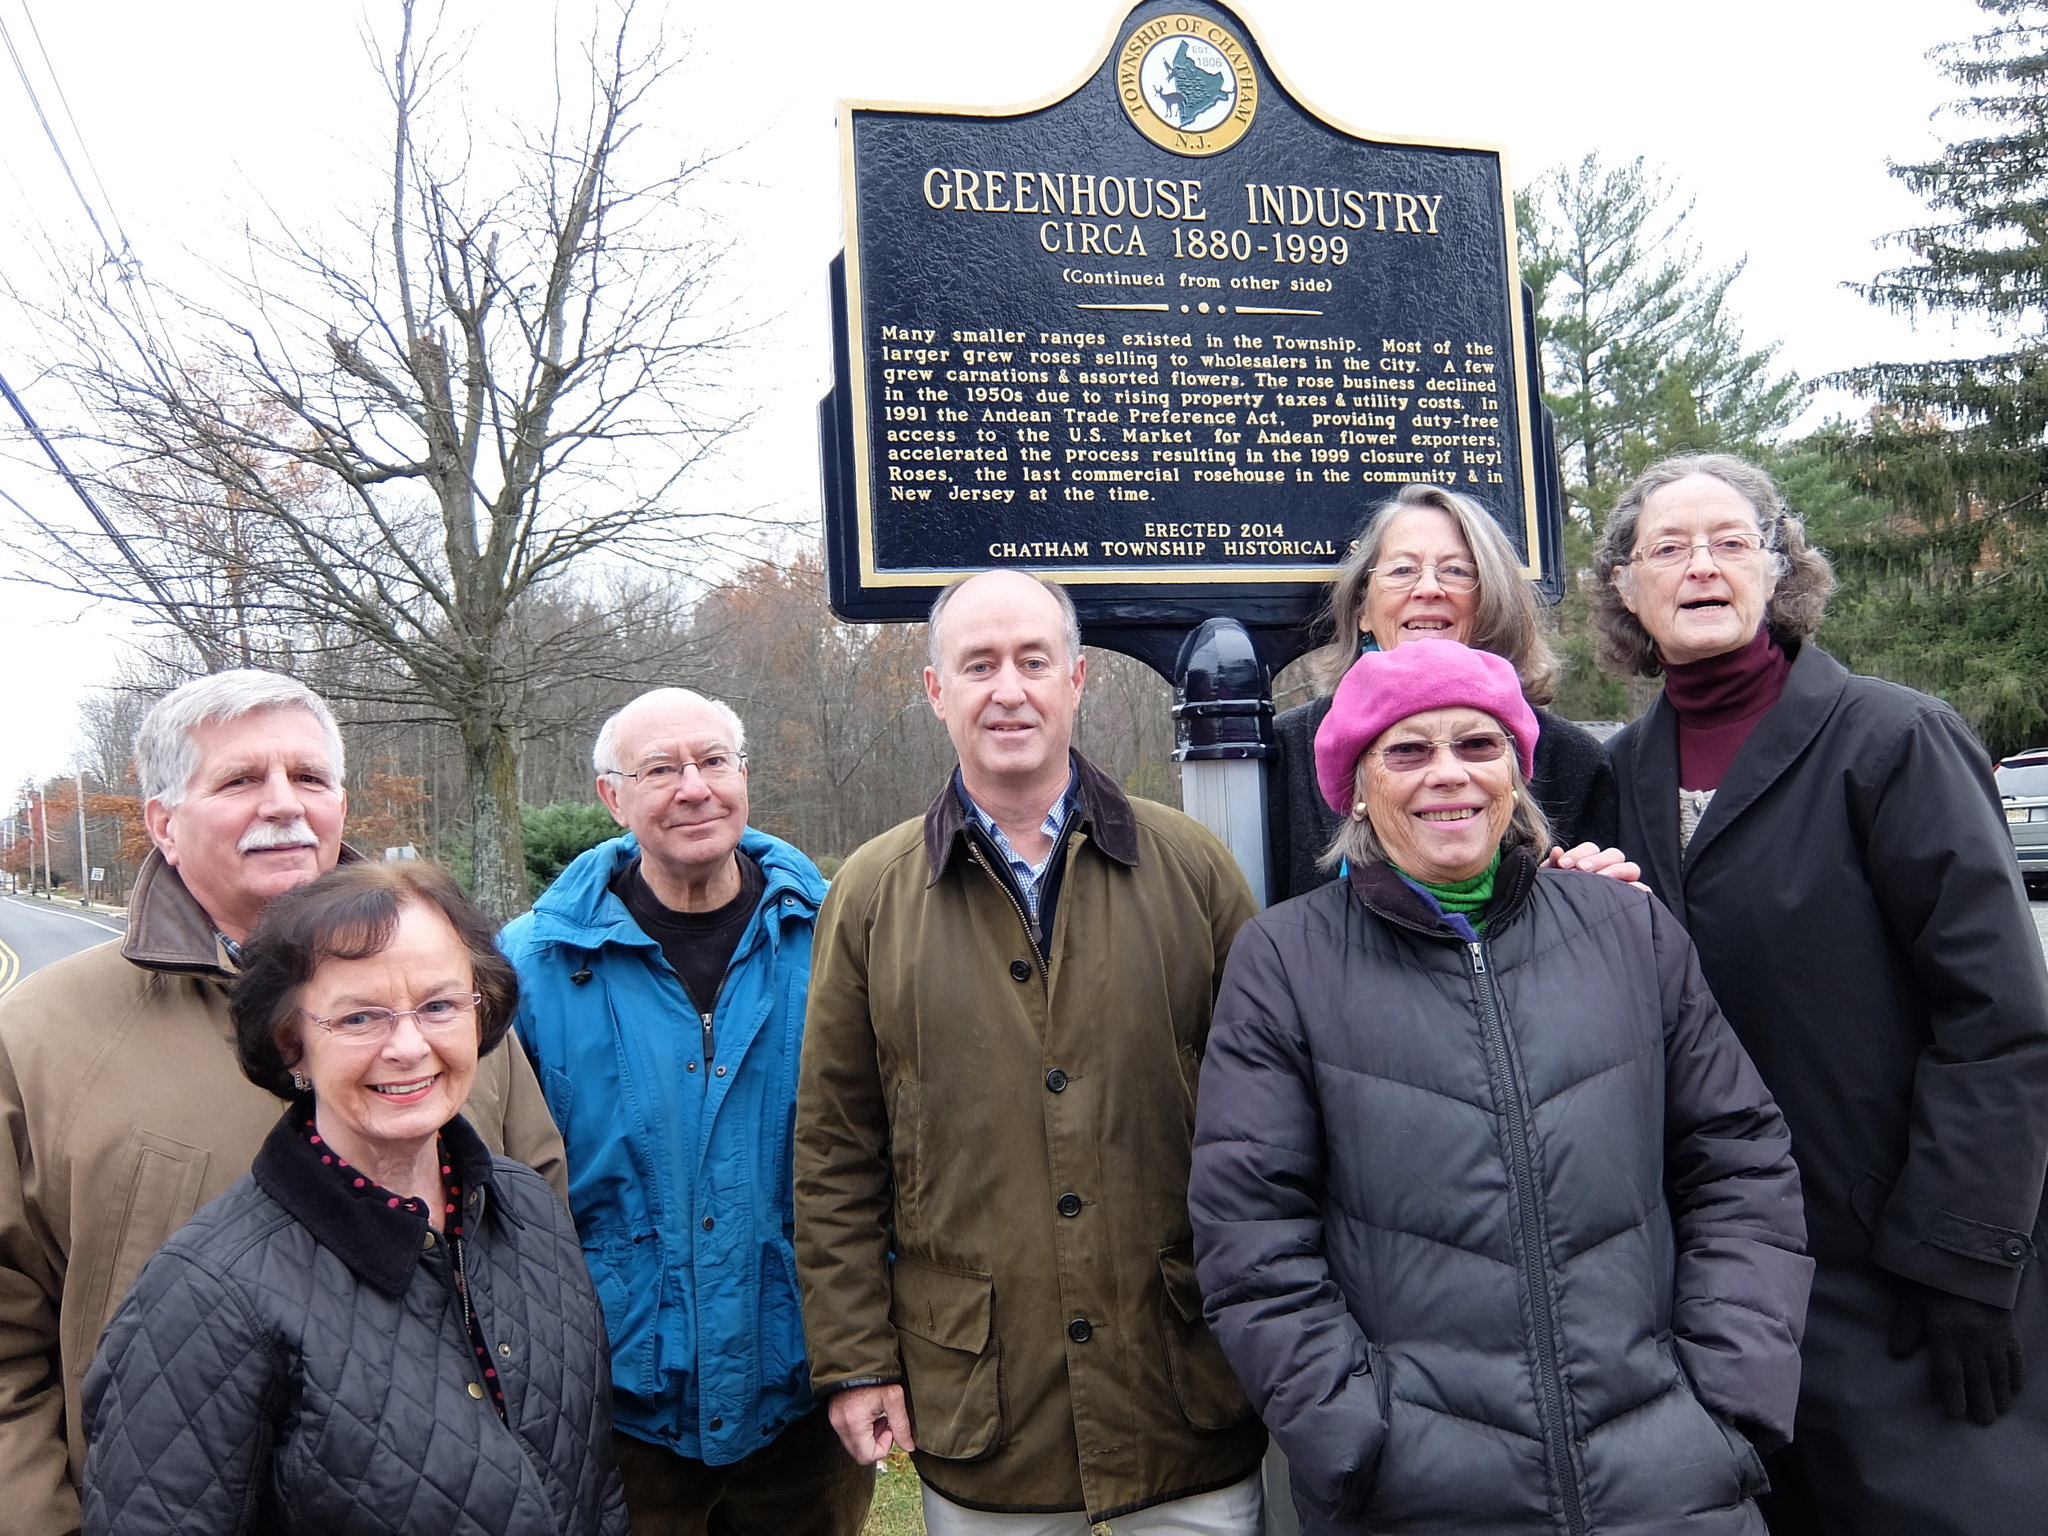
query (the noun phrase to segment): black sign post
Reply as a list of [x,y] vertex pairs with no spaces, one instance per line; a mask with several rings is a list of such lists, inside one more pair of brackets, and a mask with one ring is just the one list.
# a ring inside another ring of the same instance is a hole
[[[831,604],[848,621],[920,620],[944,584],[975,571],[1016,566],[1059,579],[1074,597],[1087,641],[1136,655],[1173,679],[1185,804],[1231,846],[1264,901],[1264,777],[1272,672],[1307,649],[1326,585],[1368,511],[1404,484],[1428,480],[1470,495],[1496,516],[1545,601],[1558,597],[1563,497],[1551,428],[1540,403],[1532,314],[1517,271],[1511,184],[1499,149],[1447,138],[1455,102],[1417,134],[1370,134],[1330,120],[1292,92],[1242,18],[1214,0],[1141,0],[1118,22],[1084,78],[1044,100],[1009,109],[846,102],[840,115],[847,247],[832,272],[836,383],[819,411]],[[1285,1495],[1269,1499],[1272,1531],[1294,1529]]]
[[1214,0],[1141,0],[1116,25],[1086,77],[1059,94],[1015,109],[846,102],[841,119],[847,249],[833,270],[836,382],[821,411],[828,564],[833,608],[847,620],[921,619],[939,588],[964,573],[1010,565],[1060,579],[1075,598],[1087,639],[1146,659],[1208,712],[1183,716],[1183,760],[1260,757],[1263,739],[1203,741],[1225,699],[1193,699],[1173,666],[1189,633],[1212,619],[1237,625],[1266,676],[1306,649],[1327,582],[1369,508],[1414,480],[1468,493],[1494,513],[1545,597],[1557,595],[1562,496],[1539,396],[1530,311],[1517,273],[1511,186],[1499,149],[1432,136],[1365,134],[1314,111],[1288,87],[1243,19]]

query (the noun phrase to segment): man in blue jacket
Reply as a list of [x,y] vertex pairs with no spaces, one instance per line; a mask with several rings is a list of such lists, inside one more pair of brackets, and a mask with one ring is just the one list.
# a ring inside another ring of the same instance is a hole
[[501,938],[522,983],[517,1027],[568,1147],[570,1202],[608,1323],[617,1449],[635,1536],[858,1536],[873,1492],[872,1471],[849,1460],[810,1392],[792,1247],[791,1135],[814,922],[825,884],[813,863],[791,845],[750,828],[742,723],[728,706],[680,688],[644,693],[603,725],[593,755],[599,796],[628,834],[582,854]]

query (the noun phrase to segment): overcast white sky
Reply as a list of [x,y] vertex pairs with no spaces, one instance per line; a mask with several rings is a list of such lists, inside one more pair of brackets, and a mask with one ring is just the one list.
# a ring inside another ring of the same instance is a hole
[[[1885,161],[1931,158],[1955,124],[1931,116],[1955,91],[1924,54],[1987,24],[1970,0],[1723,0],[1714,8],[1645,6],[1638,0],[1481,0],[1420,6],[1365,0],[1249,0],[1241,7],[1273,62],[1305,101],[1362,130],[1500,142],[1518,183],[1591,151],[1657,163],[1697,199],[1691,229],[1711,262],[1749,261],[1732,297],[1752,343],[1781,342],[1781,362],[1806,377],[1865,360],[1936,355],[1974,344],[1943,325],[1913,330],[1841,288],[1888,262],[1874,243],[1925,212],[1885,171]],[[663,119],[682,141],[732,149],[706,198],[735,247],[733,302],[762,323],[759,344],[738,380],[759,407],[758,425],[728,453],[710,497],[816,515],[814,409],[831,370],[824,272],[840,241],[835,103],[841,98],[1010,105],[1062,88],[1093,64],[1125,7],[1114,0],[1039,0],[1028,8],[958,0],[757,0],[745,5],[678,0],[664,11],[670,29],[694,36],[693,58]],[[370,182],[383,126],[360,32],[393,7],[247,0],[0,0],[0,17],[103,221],[112,212],[153,277],[177,282],[202,258],[232,261],[244,221],[319,222]],[[0,801],[27,775],[59,772],[71,762],[77,697],[112,673],[124,619],[12,583],[0,585]],[[83,215],[8,60],[0,56],[0,251],[17,282],[92,250]],[[579,32],[591,0],[450,0],[450,18],[474,33],[465,79],[482,119],[536,96],[553,26]],[[37,336],[0,314],[0,373],[54,416],[62,403],[34,386]],[[49,506],[50,486],[0,457],[0,490]],[[18,563],[13,526],[1,519],[0,575]]]

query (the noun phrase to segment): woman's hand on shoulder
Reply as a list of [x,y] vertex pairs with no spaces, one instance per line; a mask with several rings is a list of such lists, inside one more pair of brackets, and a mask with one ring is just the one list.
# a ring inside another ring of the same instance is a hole
[[1649,892],[1651,888],[1641,880],[1641,868],[1617,848],[1599,846],[1588,840],[1569,849],[1553,846],[1544,860],[1545,867],[1571,870],[1600,875],[1630,884]]

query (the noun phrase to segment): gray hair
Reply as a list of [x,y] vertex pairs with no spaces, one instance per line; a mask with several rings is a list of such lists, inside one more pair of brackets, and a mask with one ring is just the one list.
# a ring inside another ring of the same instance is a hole
[[[1504,848],[1527,845],[1541,857],[1551,848],[1554,836],[1544,813],[1531,793],[1515,753],[1510,749],[1509,756],[1516,797],[1510,823],[1500,845]],[[1355,866],[1376,862],[1391,863],[1384,846],[1368,819],[1346,814],[1341,820],[1338,831],[1317,862],[1319,869],[1334,870],[1346,861]],[[1358,783],[1358,767],[1354,767],[1353,782]],[[1362,800],[1364,791],[1356,790]]]
[[202,725],[230,721],[265,710],[301,709],[312,715],[324,730],[331,771],[338,783],[345,770],[343,742],[334,715],[324,700],[296,680],[277,673],[254,669],[234,669],[192,680],[167,693],[150,708],[135,733],[133,751],[142,798],[172,808],[182,801],[201,762],[191,734]]
[[1393,520],[1405,511],[1421,507],[1441,511],[1453,520],[1474,557],[1479,577],[1469,646],[1500,656],[1513,664],[1528,702],[1539,707],[1554,699],[1561,666],[1542,632],[1542,623],[1530,584],[1522,576],[1520,562],[1500,525],[1477,500],[1434,484],[1410,484],[1372,511],[1333,580],[1327,610],[1334,637],[1316,660],[1327,690],[1334,687],[1358,656],[1360,618],[1366,612],[1368,583]]
[[592,760],[594,770],[599,775],[623,772],[618,751],[618,733],[623,717],[640,705],[655,702],[679,707],[700,706],[708,709],[731,734],[734,752],[745,753],[744,727],[737,713],[726,703],[681,687],[664,687],[651,690],[636,697],[608,718],[601,727],[593,747]]
[[994,568],[993,570],[959,578],[948,584],[935,599],[928,616],[929,663],[935,672],[942,666],[941,625],[943,613],[960,589],[978,576],[998,573],[1014,575],[1038,583],[1052,595],[1061,613],[1063,638],[1066,646],[1066,665],[1069,671],[1082,656],[1082,640],[1077,611],[1070,595],[1061,583],[1013,568]]
[[1725,454],[1686,454],[1667,458],[1650,465],[1623,491],[1608,516],[1595,551],[1596,585],[1592,603],[1600,660],[1615,671],[1649,677],[1662,672],[1654,641],[1623,600],[1616,583],[1632,557],[1640,517],[1650,495],[1695,474],[1724,482],[1750,505],[1772,561],[1773,588],[1766,607],[1763,624],[1781,645],[1809,639],[1818,631],[1836,581],[1826,554],[1807,543],[1802,520],[1787,507],[1777,483],[1767,471],[1739,457]]

